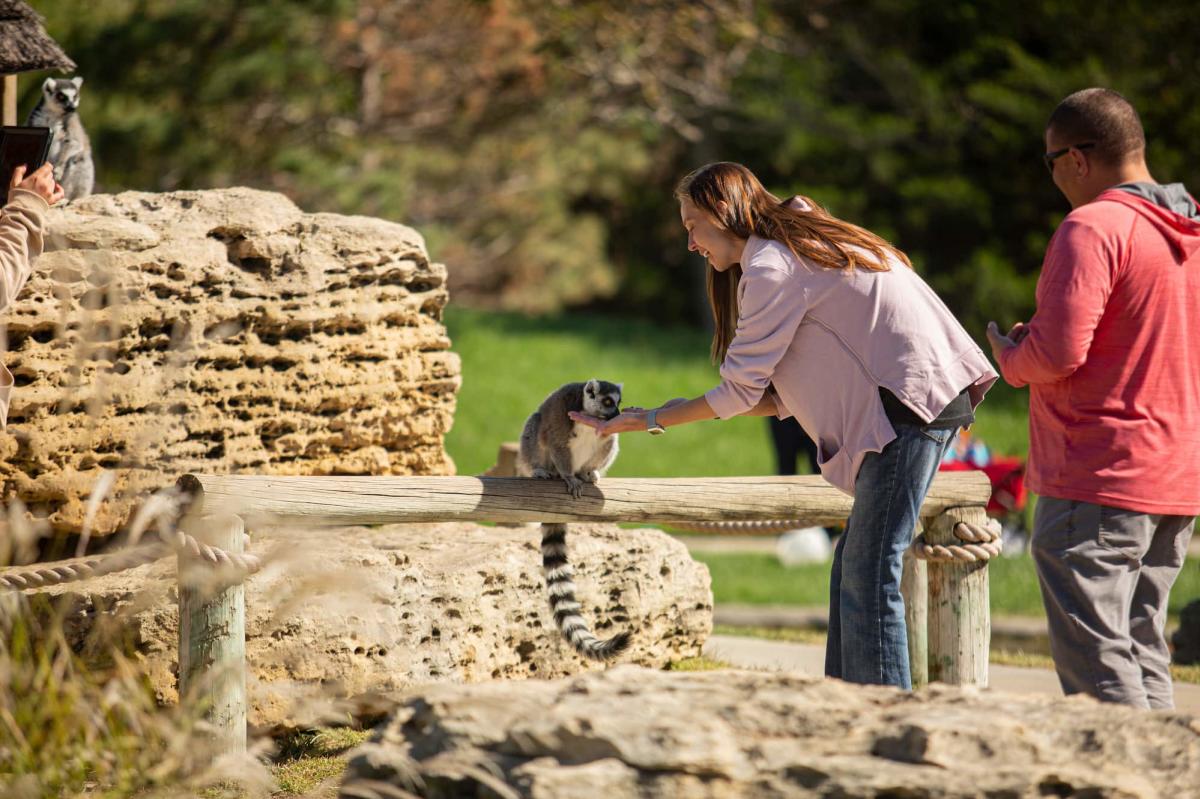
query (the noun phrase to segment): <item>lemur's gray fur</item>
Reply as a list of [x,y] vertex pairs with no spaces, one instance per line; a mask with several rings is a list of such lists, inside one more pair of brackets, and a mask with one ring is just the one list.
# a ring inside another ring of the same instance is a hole
[[567,414],[573,410],[602,419],[611,419],[620,413],[621,385],[593,379],[585,383],[568,383],[550,394],[527,420],[521,437],[517,467],[519,475],[547,479],[562,478],[571,494],[578,498],[585,483],[594,483],[611,465],[618,454],[617,436],[602,437],[590,426],[572,421]]
[[[618,454],[617,435],[602,437],[589,425],[572,421],[567,414],[573,410],[602,419],[611,419],[620,413],[621,385],[594,379],[582,383],[568,383],[550,394],[527,420],[520,441],[517,469],[518,476],[564,480],[570,493],[578,499],[585,484],[594,483],[603,476]],[[630,633],[622,632],[607,640],[597,639],[579,612],[581,607],[575,596],[573,569],[568,560],[565,541],[566,524],[545,522],[542,526],[542,545],[543,567],[551,609],[559,630],[578,653],[592,660],[608,660],[620,654],[629,645]]]
[[52,131],[48,159],[53,166],[55,180],[63,186],[66,201],[90,195],[93,189],[95,171],[89,139],[78,114],[82,77],[68,79],[47,78],[43,84],[41,99],[28,118],[27,125],[47,127]]

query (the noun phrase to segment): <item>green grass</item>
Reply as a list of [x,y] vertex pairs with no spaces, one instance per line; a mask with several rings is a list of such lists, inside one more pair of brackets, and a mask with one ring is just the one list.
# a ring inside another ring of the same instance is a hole
[[278,797],[300,796],[309,792],[324,782],[341,775],[346,768],[347,752],[365,740],[370,732],[345,728],[328,728],[314,731],[307,731],[294,734],[281,742],[280,753],[271,769],[280,789],[271,795]]
[[[493,465],[499,444],[517,439],[526,418],[549,393],[564,383],[597,377],[623,383],[625,404],[652,406],[678,396],[697,397],[720,381],[716,368],[708,362],[709,336],[699,329],[656,326],[647,322],[581,314],[531,318],[509,313],[484,312],[450,306],[444,316],[454,350],[461,357],[463,379],[453,427],[446,438],[446,447],[462,475],[478,474]],[[622,435],[621,454],[609,475],[654,477],[763,475],[775,472],[766,421],[760,418],[740,418],[681,426],[658,438],[633,434]],[[996,452],[1024,456],[1027,449],[1025,393],[998,384],[980,410],[977,431]],[[814,390],[836,390],[835,385]]]
[[[586,316],[531,319],[512,314],[489,313],[449,308],[445,318],[455,351],[462,357],[463,380],[453,426],[445,442],[460,474],[478,474],[493,464],[500,443],[517,440],[527,417],[551,391],[565,383],[596,377],[622,383],[625,404],[653,406],[677,396],[696,397],[718,382],[715,368],[707,363],[707,338],[702,332],[677,328],[657,328],[649,324]],[[747,417],[723,422],[704,422],[681,427],[660,438],[638,435],[622,435],[621,453],[609,476],[674,476],[771,474],[774,470],[765,420]]]
[[[824,606],[828,605],[829,564],[811,564],[795,567],[783,567],[773,553],[743,552],[724,553],[694,552],[693,557],[707,565],[712,576],[714,600],[717,604]],[[992,614],[997,615],[1043,617],[1044,613],[1032,558],[1027,556],[1000,557],[989,564],[989,583]],[[1189,601],[1200,598],[1200,561],[1194,558],[1186,561],[1171,593],[1168,615],[1174,619]]]
[[676,661],[672,661],[666,668],[667,671],[685,672],[708,671],[719,670],[731,668],[731,664],[723,661],[703,656],[697,656]]

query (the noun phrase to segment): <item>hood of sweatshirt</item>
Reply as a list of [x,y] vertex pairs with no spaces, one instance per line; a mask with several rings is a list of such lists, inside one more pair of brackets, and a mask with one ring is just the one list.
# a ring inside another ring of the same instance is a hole
[[1114,188],[1139,196],[1189,219],[1200,219],[1200,208],[1182,183],[1160,184],[1145,182],[1132,182],[1118,185]]
[[1200,250],[1200,212],[1195,201],[1181,184],[1160,185],[1145,183],[1131,183],[1118,186],[1103,192],[1097,199],[1118,202],[1134,210],[1150,222],[1171,244],[1174,250],[1186,260]]

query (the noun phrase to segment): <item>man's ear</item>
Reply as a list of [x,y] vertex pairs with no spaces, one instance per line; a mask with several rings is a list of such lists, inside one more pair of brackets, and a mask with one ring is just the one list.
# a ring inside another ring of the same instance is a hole
[[1080,177],[1087,177],[1090,172],[1091,165],[1086,155],[1077,149],[1073,149],[1069,151],[1076,174]]

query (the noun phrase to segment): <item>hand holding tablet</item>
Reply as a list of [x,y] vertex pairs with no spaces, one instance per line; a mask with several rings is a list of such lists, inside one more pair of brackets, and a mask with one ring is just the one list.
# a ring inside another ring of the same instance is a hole
[[62,187],[55,182],[51,166],[46,160],[50,144],[50,129],[45,127],[3,126],[0,130],[0,184],[8,191],[18,186],[35,192],[52,205],[62,200],[64,195]]

